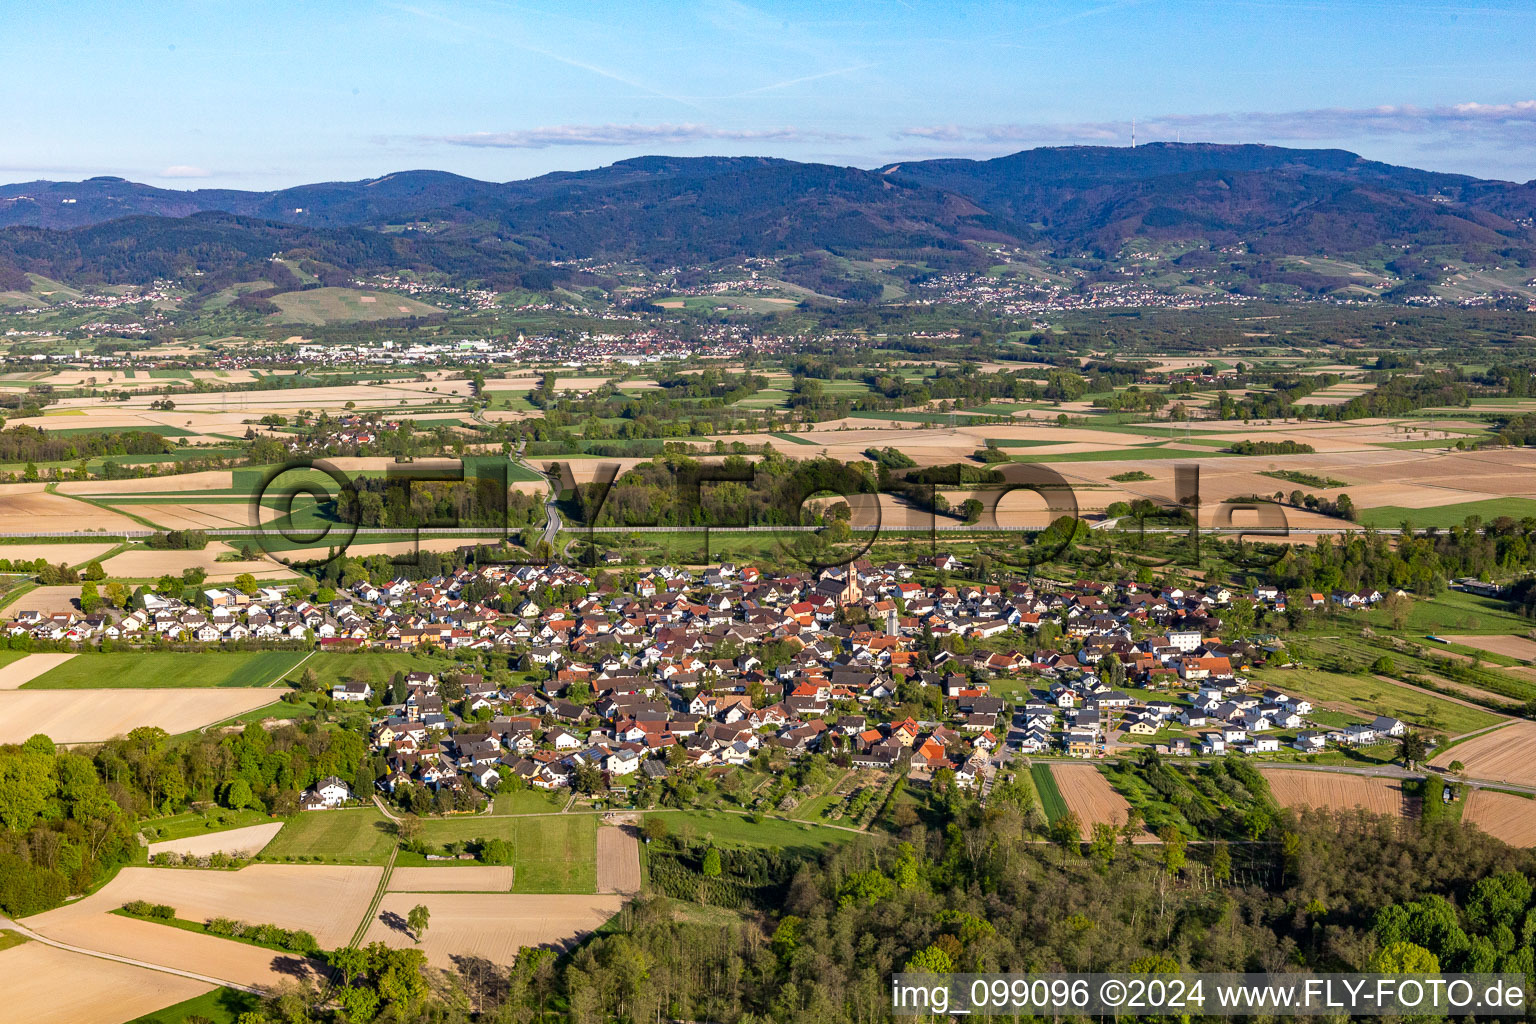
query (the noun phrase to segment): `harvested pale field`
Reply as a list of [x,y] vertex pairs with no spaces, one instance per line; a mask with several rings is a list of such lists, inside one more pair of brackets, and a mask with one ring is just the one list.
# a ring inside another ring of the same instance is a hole
[[196,729],[277,701],[280,692],[268,688],[235,687],[200,689],[175,688],[87,690],[28,690],[0,691],[0,743],[20,743],[36,733],[46,734],[57,743],[101,742],[143,726],[157,726],[174,735]]
[[294,575],[293,571],[272,560],[262,559],[247,561],[221,562],[217,560],[220,555],[234,550],[222,542],[212,542],[204,550],[169,550],[163,551],[144,549],[126,551],[104,562],[103,567],[113,578],[156,578],[167,573],[178,576],[187,568],[203,569],[211,581],[227,581],[242,573],[249,573],[258,578],[285,578]]
[[510,866],[468,865],[464,866],[418,867],[402,867],[394,869],[390,877],[388,892],[465,892],[510,893],[514,879],[514,868]]
[[62,562],[72,566],[82,564],[97,558],[114,547],[112,543],[19,543],[0,545],[0,558],[12,561],[32,561],[40,558],[55,566]]
[[[1081,825],[1083,840],[1090,839],[1093,825],[1103,823],[1121,827],[1129,820],[1130,804],[1111,787],[1107,780],[1091,763],[1077,764],[1051,764],[1050,770],[1064,801],[1071,812],[1077,815]],[[1156,842],[1156,837],[1144,830],[1135,842]]]
[[0,484],[0,533],[33,533],[59,531],[88,531],[117,532],[142,528],[130,518],[59,494],[44,493],[40,490],[18,492],[16,488],[31,485]]
[[[464,547],[498,543],[505,538],[495,535],[480,537],[449,537],[429,535],[420,538],[419,542],[405,541],[364,543],[360,540],[346,547],[346,555],[355,558],[378,554],[394,556],[411,555],[418,551],[441,552],[451,551]],[[312,558],[322,558],[333,548],[321,547],[298,548],[281,552],[282,557],[296,562]]]
[[1488,834],[1512,846],[1523,847],[1536,847],[1536,801],[1519,795],[1475,789],[1468,795],[1462,818],[1463,822],[1475,825]]
[[0,690],[16,690],[26,683],[75,657],[75,653],[35,653],[0,668]]
[[605,825],[598,828],[596,835],[596,867],[597,889],[600,893],[636,894],[641,889],[638,831],[634,826]]
[[208,491],[227,490],[233,487],[233,475],[231,470],[211,470],[201,472],[163,477],[148,477],[112,481],[102,480],[63,482],[58,488],[61,493],[98,496],[122,494],[167,493],[183,491]]
[[28,1024],[120,1024],[210,991],[213,986],[195,980],[59,949],[34,940],[0,952],[0,968],[7,980],[5,1019]]
[[[165,529],[197,530],[255,527],[252,517],[252,506],[248,501],[199,503],[195,501],[168,501],[161,503],[134,503],[121,505],[122,509],[152,522]],[[286,510],[260,505],[260,523],[266,523],[281,518]]]
[[1445,634],[1445,638],[1455,643],[1493,653],[1526,661],[1536,661],[1536,641],[1512,635],[1483,635]]
[[125,867],[103,888],[75,903],[30,920],[28,925],[64,914],[83,917],[110,912],[135,899],[172,905],[183,920],[203,921],[213,917],[227,917],[251,923],[271,923],[285,928],[309,930],[324,948],[345,944],[366,912],[383,869],[365,866],[252,864],[237,871]]
[[15,614],[25,611],[35,611],[47,614],[70,612],[79,613],[78,602],[82,588],[77,584],[73,585],[43,586],[37,587],[20,596],[10,607],[10,614]]
[[[321,979],[324,965],[294,955],[107,912],[84,900],[26,919],[26,926],[47,938],[84,949],[127,957],[148,963],[184,970],[248,986],[276,987],[293,978]],[[180,869],[168,869],[165,874],[184,874]]]
[[395,947],[415,946],[404,921],[411,908],[419,903],[428,906],[431,921],[419,947],[434,966],[451,970],[455,957],[478,957],[500,965],[510,965],[523,946],[568,946],[599,927],[622,907],[625,897],[618,895],[552,895],[387,893],[364,937],[364,944],[378,940]]
[[1464,765],[1464,774],[1470,778],[1491,780],[1536,787],[1536,722],[1520,721],[1473,738],[1441,752],[1430,761],[1436,767],[1448,767],[1452,762],[1459,761]]
[[148,844],[148,853],[151,858],[162,853],[203,856],[219,853],[248,857],[260,852],[282,828],[283,822],[273,822]]
[[[229,393],[225,392],[186,393],[175,395],[176,409],[159,417],[159,423],[190,429],[228,433],[233,426],[242,434],[246,424],[241,422],[272,412],[294,412],[319,409],[341,410],[348,401],[355,402],[358,409],[410,406],[412,413],[420,416],[452,411],[433,404],[443,399],[462,402],[469,397],[469,382],[438,379],[424,382],[361,383]],[[100,415],[122,417],[125,413],[142,412],[146,421],[155,419],[147,407],[158,396],[142,394],[108,408],[99,405],[99,399],[65,399],[49,409],[84,412],[90,420]],[[86,425],[79,416],[70,416],[70,427]]]
[[1358,807],[1375,814],[1403,815],[1405,796],[1400,781],[1332,772],[1278,769],[1261,769],[1276,801],[1283,807],[1306,807],[1339,810],[1348,810]]

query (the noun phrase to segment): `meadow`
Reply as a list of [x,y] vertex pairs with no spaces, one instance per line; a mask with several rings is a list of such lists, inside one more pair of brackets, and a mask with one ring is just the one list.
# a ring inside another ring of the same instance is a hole
[[242,687],[269,686],[305,659],[305,653],[286,651],[180,652],[145,652],[84,653],[63,663],[24,685],[23,689],[163,688]]

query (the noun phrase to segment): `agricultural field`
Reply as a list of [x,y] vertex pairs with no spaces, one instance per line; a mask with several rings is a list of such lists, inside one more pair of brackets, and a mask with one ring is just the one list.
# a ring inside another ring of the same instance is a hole
[[[379,940],[391,946],[420,948],[433,966],[448,969],[460,958],[481,958],[497,965],[510,965],[524,945],[564,948],[597,929],[620,909],[626,897],[618,895],[527,895],[484,893],[390,893],[385,893],[377,914],[362,938],[365,944]],[[405,924],[410,909],[419,903],[428,906],[431,922],[418,947]]]
[[[324,966],[294,955],[277,954],[265,948],[113,913],[124,901],[108,892],[110,885],[87,898],[27,919],[27,927],[46,937],[73,946],[196,973],[247,986],[279,986],[286,978],[320,979]],[[258,923],[277,923],[270,918],[284,915],[289,908],[276,893]],[[185,869],[142,869],[166,876],[171,881],[189,872]],[[175,995],[166,1002],[178,1001],[196,991]],[[300,909],[300,915],[317,913]],[[326,905],[322,896],[320,913]]]
[[1467,797],[1462,821],[1476,826],[1492,836],[1512,846],[1523,847],[1536,847],[1536,800],[1526,795],[1499,792],[1482,788],[1474,788]]
[[334,323],[423,317],[443,313],[441,309],[405,296],[335,287],[327,287],[313,290],[284,293],[273,298],[282,311],[271,315],[278,322],[320,325]]
[[424,820],[421,838],[430,846],[441,846],[450,842],[468,842],[480,839],[503,839],[512,843],[515,873],[514,891],[521,893],[591,893],[596,891],[596,816],[589,814],[503,816],[482,816]]
[[21,652],[5,652],[5,657],[0,660],[0,690],[14,690],[60,666],[77,655],[71,652],[25,654]]
[[212,991],[213,986],[195,980],[65,950],[32,940],[0,951],[0,969],[7,973],[6,1017],[29,1024],[117,1024]]
[[238,870],[208,870],[181,868],[125,867],[105,887],[66,909],[75,913],[113,911],[134,899],[175,907],[178,918],[199,922],[221,916],[250,923],[267,923],[312,933],[323,949],[345,944],[364,916],[380,881],[380,867],[319,865],[250,864]]
[[1472,738],[1441,751],[1432,758],[1431,765],[1445,769],[1458,760],[1464,766],[1463,774],[1472,779],[1483,779],[1536,787],[1536,722],[1520,721]]
[[1448,634],[1443,638],[1455,643],[1526,662],[1536,662],[1536,642],[1524,636],[1502,635],[1468,635]]
[[466,865],[452,863],[427,867],[395,867],[388,881],[388,891],[404,893],[417,892],[467,892],[508,893],[512,891],[516,870],[510,866]]
[[1041,804],[1041,808],[1048,820],[1052,823],[1069,813],[1069,808],[1059,788],[1050,763],[1036,762],[1031,765],[1030,772],[1032,782]]
[[[1087,763],[1056,763],[1049,766],[1049,771],[1067,809],[1079,819],[1084,840],[1091,838],[1093,825],[1109,824],[1119,828],[1129,821],[1130,804],[1112,788],[1104,776],[1094,765]],[[1135,841],[1148,842],[1156,841],[1152,834],[1146,832]]]
[[853,840],[857,832],[804,822],[795,822],[777,818],[768,818],[756,823],[744,815],[720,811],[680,811],[676,812],[650,812],[661,816],[673,834],[688,838],[705,839],[722,846],[761,847],[818,851],[829,845]]
[[[87,653],[64,661],[23,685],[28,690],[47,689],[269,687],[306,660],[306,653],[284,651],[209,652],[150,652]],[[274,693],[267,698],[274,701],[279,694]]]
[[395,844],[393,825],[374,807],[302,813],[288,819],[283,828],[262,852],[262,859],[269,862],[296,859],[318,859],[357,864],[383,864]]
[[1281,806],[1347,811],[1358,807],[1374,814],[1405,815],[1407,797],[1400,782],[1343,773],[1294,769],[1278,769],[1260,768],[1276,802]]
[[110,695],[101,689],[39,690],[29,683],[27,689],[0,691],[0,743],[19,743],[39,732],[62,744],[99,742],[125,734],[141,726],[156,726],[173,735],[207,726],[275,702],[280,695],[278,691],[253,687],[198,689],[153,688],[131,689],[109,685]]
[[638,830],[632,826],[605,825],[597,828],[595,848],[596,886],[598,892],[631,895],[641,891],[640,854]]
[[217,852],[239,857],[250,857],[256,855],[275,837],[282,827],[281,821],[260,824],[151,843],[146,850],[151,859],[160,854],[207,856]]

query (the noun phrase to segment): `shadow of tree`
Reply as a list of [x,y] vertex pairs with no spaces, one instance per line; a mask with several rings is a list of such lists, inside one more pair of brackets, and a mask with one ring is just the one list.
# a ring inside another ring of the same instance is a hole
[[410,936],[411,932],[408,923],[404,917],[393,911],[384,911],[379,915],[379,920],[392,930]]
[[483,957],[456,954],[450,958],[463,985],[477,1006],[486,1003],[497,1004],[505,998],[510,989],[510,978],[507,967],[495,963]]

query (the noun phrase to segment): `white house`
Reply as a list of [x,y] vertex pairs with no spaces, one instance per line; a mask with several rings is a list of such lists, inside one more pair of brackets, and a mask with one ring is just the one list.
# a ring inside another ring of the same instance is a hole
[[301,805],[305,810],[326,809],[342,806],[353,797],[349,786],[336,776],[329,776],[322,779],[305,795]]

